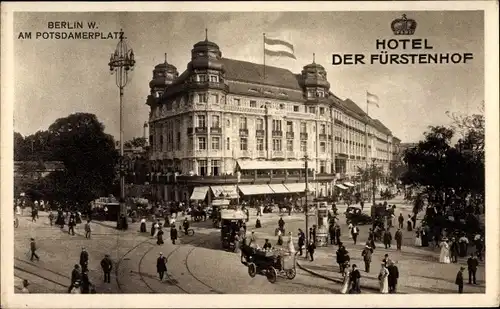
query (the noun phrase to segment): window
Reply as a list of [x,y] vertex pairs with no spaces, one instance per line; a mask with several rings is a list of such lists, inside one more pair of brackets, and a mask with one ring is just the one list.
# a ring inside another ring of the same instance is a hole
[[309,107],[309,113],[315,114],[315,107]]
[[206,150],[206,138],[204,137],[198,137],[198,150]]
[[176,139],[176,145],[177,150],[181,150],[181,133],[179,132],[177,132]]
[[315,96],[315,94],[313,90],[309,90],[307,94],[308,97],[311,98]]
[[221,166],[220,160],[211,160],[211,175],[214,176],[219,176],[220,174],[220,164]]
[[212,103],[214,104],[218,104],[219,102],[219,98],[218,94],[213,94],[211,95],[212,99]]
[[235,97],[234,102],[236,106],[240,106],[240,99],[238,98],[236,98]]
[[293,140],[287,140],[287,151],[293,151]]
[[159,147],[160,151],[163,151],[163,135],[160,135],[159,143]]
[[255,141],[257,142],[256,145],[256,150],[259,151],[263,151],[264,149],[264,139],[260,138],[259,138]]
[[230,128],[231,124],[231,122],[229,118],[227,119],[226,120],[226,127]]
[[198,94],[198,99],[199,103],[206,103],[207,101],[207,94],[205,93],[201,94]]
[[307,124],[305,122],[301,122],[300,127],[300,133],[307,133]]
[[326,126],[325,124],[321,124],[320,127],[320,134],[326,134]]
[[257,102],[255,100],[251,100],[250,103],[250,107],[255,108],[257,107]]
[[188,139],[188,147],[191,151],[193,148],[193,139],[194,138],[190,137]]
[[287,121],[287,132],[293,132],[293,122],[291,121]]
[[219,128],[220,126],[220,116],[216,115],[212,115],[212,122],[211,127],[214,128]]
[[276,151],[281,151],[282,149],[282,140],[280,139],[273,139],[273,150]]
[[197,117],[198,123],[197,127],[202,127],[202,128],[206,127],[206,120],[205,115],[198,115]]
[[285,105],[284,104],[280,104],[279,107],[281,109],[285,109]]
[[207,82],[208,80],[208,79],[207,75],[201,74],[203,75],[198,75],[198,81],[201,82]]
[[320,169],[319,173],[326,173],[326,162],[324,161],[320,161]]
[[302,140],[300,144],[300,151],[305,152],[307,151],[307,141],[303,140]]
[[326,143],[324,142],[320,142],[320,153],[325,153],[326,151]]
[[220,150],[220,138],[218,137],[212,137],[212,150]]
[[256,130],[264,130],[264,119],[258,118],[256,120]]
[[247,138],[240,138],[240,149],[241,151],[245,151],[248,150],[248,142]]
[[240,117],[240,129],[247,129],[247,118],[245,117]]
[[230,139],[231,138],[227,137],[226,142],[226,149],[229,150],[230,150]]
[[281,128],[281,120],[273,120],[273,131],[282,131]]
[[201,176],[205,176],[207,173],[207,161],[205,160],[198,160],[198,175]]
[[322,91],[317,91],[316,93],[317,97],[324,97],[324,92]]
[[299,105],[298,107],[297,105],[293,107],[293,111],[295,112],[299,112]]
[[218,76],[212,75],[210,77],[210,82],[216,82],[214,83],[218,82]]
[[325,108],[324,107],[320,107],[320,115],[324,115],[325,113]]

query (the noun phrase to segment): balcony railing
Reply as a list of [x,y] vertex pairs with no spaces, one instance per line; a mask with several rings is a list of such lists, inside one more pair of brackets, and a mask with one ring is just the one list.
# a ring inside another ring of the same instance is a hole
[[275,158],[280,158],[284,157],[284,152],[282,151],[272,151],[272,157]]
[[308,133],[300,133],[300,139],[303,140],[307,140],[308,138]]
[[266,152],[263,150],[258,150],[256,154],[258,158],[265,158],[266,156]]
[[222,130],[221,127],[211,127],[210,129],[210,133],[213,134],[222,134]]
[[240,127],[239,131],[239,135],[242,136],[248,136],[248,129],[241,129]]
[[208,88],[213,89],[217,89],[225,91],[227,91],[229,90],[229,86],[223,83],[212,82],[206,81],[208,82],[199,82],[189,83],[187,86],[188,89],[206,89]]
[[265,135],[265,130],[256,130],[256,137],[264,137]]
[[289,139],[293,139],[294,137],[294,132],[286,132],[286,138]]
[[319,134],[319,139],[323,141],[327,139],[327,135],[325,134]]
[[282,137],[283,135],[282,133],[284,132],[280,131],[274,131],[273,129],[272,133],[272,137]]

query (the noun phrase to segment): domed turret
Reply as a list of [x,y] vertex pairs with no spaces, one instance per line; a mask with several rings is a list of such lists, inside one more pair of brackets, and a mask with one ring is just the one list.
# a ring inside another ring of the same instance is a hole
[[149,84],[152,93],[153,92],[158,91],[162,91],[176,79],[179,75],[177,69],[174,65],[167,63],[167,55],[165,52],[165,61],[155,66],[153,72],[153,78]]
[[204,41],[201,41],[195,44],[191,52],[192,56],[192,61],[188,64],[188,68],[192,70],[216,70],[223,71],[223,66],[221,60],[222,54],[217,44],[208,40],[207,28],[206,31],[206,37]]
[[302,71],[303,82],[305,87],[309,87],[314,88],[318,87],[320,88],[324,88],[324,90],[328,91],[330,87],[330,83],[327,80],[327,74],[325,68],[321,65],[315,63],[314,54],[313,55],[313,63],[309,64],[305,66]]

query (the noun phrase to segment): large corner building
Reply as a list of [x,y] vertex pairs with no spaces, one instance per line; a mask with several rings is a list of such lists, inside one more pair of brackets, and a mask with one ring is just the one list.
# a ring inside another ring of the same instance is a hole
[[380,121],[371,118],[351,100],[342,100],[331,92],[325,69],[320,64],[312,63],[304,66],[302,72],[296,74],[282,68],[224,58],[217,44],[206,40],[194,44],[186,70],[180,74],[175,66],[165,61],[154,68],[147,104],[150,108],[149,125],[150,158],[152,166],[151,181],[154,193],[157,197],[165,200],[202,199],[206,196],[235,195],[239,189],[242,195],[299,193],[304,190],[304,157],[308,155],[310,189],[320,196],[331,193],[336,184],[353,181],[358,169],[372,163],[372,158],[388,172],[394,149],[394,141],[398,141]]

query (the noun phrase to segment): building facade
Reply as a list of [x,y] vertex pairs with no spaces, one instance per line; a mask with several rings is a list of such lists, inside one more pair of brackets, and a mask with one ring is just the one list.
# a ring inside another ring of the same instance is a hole
[[[277,181],[284,183],[304,181],[304,175],[286,171],[285,164],[295,171],[303,169],[305,155],[309,157],[310,181],[316,184],[315,190],[328,193],[333,190],[335,181],[347,181],[356,175],[358,167],[364,167],[374,161],[388,171],[393,152],[393,135],[380,121],[371,118],[351,100],[342,100],[330,91],[330,87],[324,67],[314,62],[305,66],[300,74],[295,74],[285,69],[242,61],[224,58],[217,44],[206,40],[195,44],[191,52],[191,60],[182,74],[166,60],[155,67],[146,104],[150,107],[149,122],[149,156],[152,171],[150,181],[157,186],[157,195],[166,200],[184,199],[197,185],[232,184],[241,182],[256,184]],[[262,161],[274,163],[268,172],[248,171],[243,167],[257,164]],[[279,170],[285,170],[284,175],[273,179],[273,175],[279,174]],[[296,180],[290,174],[296,174]],[[250,178],[241,179],[242,175]]]

